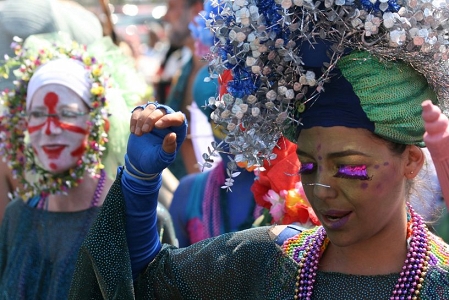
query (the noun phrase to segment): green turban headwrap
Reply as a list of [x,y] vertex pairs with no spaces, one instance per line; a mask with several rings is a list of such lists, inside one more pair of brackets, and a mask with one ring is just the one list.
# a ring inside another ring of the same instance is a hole
[[423,75],[419,73],[411,66],[401,61],[381,61],[376,57],[367,52],[359,51],[354,51],[339,60],[335,74],[331,77],[330,82],[324,84],[324,92],[320,93],[316,101],[311,101],[301,117],[301,125],[299,129],[304,129],[316,126],[344,126],[354,128],[365,128],[390,141],[403,144],[413,144],[423,147],[424,124],[421,115],[422,110],[421,103],[428,98],[437,104],[437,96]]

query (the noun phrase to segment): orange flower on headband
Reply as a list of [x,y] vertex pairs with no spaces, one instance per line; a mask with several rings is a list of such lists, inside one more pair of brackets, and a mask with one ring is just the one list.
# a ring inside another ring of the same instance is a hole
[[255,199],[256,203],[269,211],[271,219],[268,223],[285,224],[298,223],[307,226],[319,225],[319,222],[304,193],[298,172],[300,167],[300,163],[296,154],[296,145],[282,136],[272,152],[278,156],[269,162],[264,162],[265,171],[255,171],[257,176],[251,188]]

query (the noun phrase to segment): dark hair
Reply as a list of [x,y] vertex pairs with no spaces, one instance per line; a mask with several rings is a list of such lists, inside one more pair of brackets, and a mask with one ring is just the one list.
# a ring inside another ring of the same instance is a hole
[[191,7],[198,3],[204,4],[204,0],[185,0],[186,5],[189,7]]
[[406,144],[398,143],[390,141],[386,141],[387,146],[392,153],[393,151],[393,154],[400,155],[404,152],[407,146]]

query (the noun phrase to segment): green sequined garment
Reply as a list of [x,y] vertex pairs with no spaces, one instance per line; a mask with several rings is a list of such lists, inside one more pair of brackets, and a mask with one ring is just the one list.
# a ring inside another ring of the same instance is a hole
[[55,300],[66,299],[67,297],[79,249],[89,228],[98,214],[99,208],[95,207],[80,212],[51,212],[31,207],[21,200],[15,200],[8,205],[2,224],[0,234],[0,299],[27,299],[34,300],[38,299]]
[[[297,264],[283,252],[269,232],[270,227],[259,227],[208,239],[183,249],[165,245],[148,267],[133,284],[125,231],[124,202],[118,178],[111,189],[101,212],[81,248],[70,292],[69,299],[75,300],[96,299],[283,299],[293,299],[294,295],[297,271]],[[393,274],[381,276],[358,276],[319,272],[315,286],[313,299],[388,299],[400,274]],[[429,270],[422,292],[422,299],[449,299],[449,266],[447,260]]]

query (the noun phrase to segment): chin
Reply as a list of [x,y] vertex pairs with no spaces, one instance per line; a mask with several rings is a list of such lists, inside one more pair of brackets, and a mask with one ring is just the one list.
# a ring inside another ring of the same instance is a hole
[[360,236],[356,233],[355,232],[333,231],[329,231],[328,233],[328,237],[333,245],[334,245],[338,247],[346,247],[357,244],[366,240],[366,237],[362,236]]
[[74,167],[74,166],[63,164],[65,165],[60,165],[56,167],[55,168],[55,164],[50,163],[44,165],[43,168],[47,171],[54,174],[61,174],[66,172],[72,168]]

